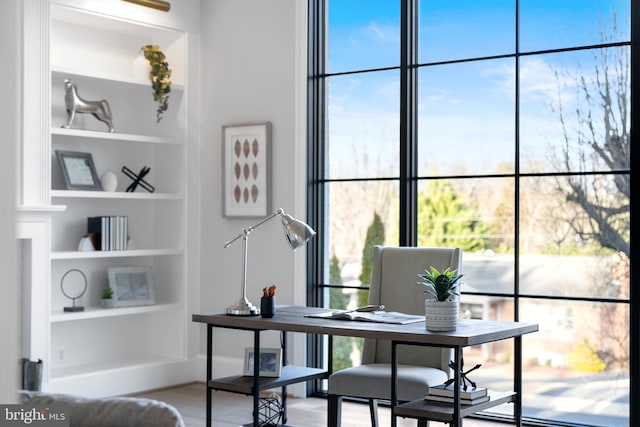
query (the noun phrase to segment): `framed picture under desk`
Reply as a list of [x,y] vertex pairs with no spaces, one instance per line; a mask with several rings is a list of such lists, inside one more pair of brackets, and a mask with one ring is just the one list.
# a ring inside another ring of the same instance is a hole
[[[329,335],[329,351],[332,351],[332,336],[347,336],[391,340],[394,354],[396,345],[424,345],[445,347],[454,349],[455,363],[460,366],[463,348],[489,342],[513,338],[520,340],[521,336],[539,330],[536,323],[489,321],[470,319],[460,319],[457,331],[432,333],[426,330],[424,323],[394,324],[336,320],[306,316],[327,311],[323,308],[292,306],[279,306],[273,319],[256,316],[230,316],[225,313],[192,315],[192,321],[207,325],[206,422],[206,427],[212,427],[212,389],[253,395],[253,425],[259,427],[258,412],[260,391],[283,387],[283,407],[286,400],[286,386],[296,383],[328,378],[332,369],[330,356],[328,369],[313,367],[283,365],[279,378],[261,377],[256,363],[253,376],[239,375],[213,379],[213,328],[237,329],[253,333],[254,351],[260,348],[260,332],[269,330],[284,331],[282,353],[286,355],[286,332]],[[492,400],[483,404],[461,407],[459,395],[453,405],[445,404],[427,408],[420,406],[423,400],[399,404],[392,400],[392,426],[396,427],[396,419],[398,415],[427,420],[437,420],[447,422],[454,426],[460,426],[464,416],[507,402],[518,401],[523,384],[516,382],[513,390],[497,394]],[[515,405],[516,419],[521,426],[521,405]],[[460,388],[460,375],[456,372],[454,388]],[[391,396],[396,396],[396,383],[392,381]],[[328,426],[334,427],[336,421],[327,416]],[[394,362],[393,370],[398,369]]]

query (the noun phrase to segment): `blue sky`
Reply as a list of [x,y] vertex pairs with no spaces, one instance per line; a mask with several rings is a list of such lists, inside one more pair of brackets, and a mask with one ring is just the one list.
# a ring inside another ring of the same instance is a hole
[[[515,58],[445,65],[419,70],[420,157],[425,168],[429,162],[441,164],[452,158],[458,158],[456,166],[451,161],[449,167],[464,167],[466,172],[491,173],[501,161],[513,163],[515,70]],[[377,73],[349,75],[330,79],[329,87],[330,101],[329,107],[331,156],[330,160],[331,176],[350,174],[392,174],[396,171],[398,122],[399,73],[394,70]],[[471,57],[510,54],[515,52],[515,0],[428,0],[420,10],[419,58],[421,62],[447,61]],[[329,0],[329,72],[397,66],[399,62],[399,3],[388,0]],[[520,45],[523,52],[600,43],[598,31],[611,21],[612,7],[628,12],[629,0],[520,0]],[[591,52],[580,54],[552,54],[528,57],[521,61],[521,101],[526,115],[521,116],[523,130],[531,133],[522,139],[529,142],[529,151],[543,152],[548,141],[557,138],[557,128],[539,129],[535,123],[549,122],[549,102],[559,94],[559,83],[554,76],[554,71],[562,69],[567,78],[592,73],[584,65],[593,61]],[[354,172],[349,158],[366,155],[369,162],[365,170]],[[628,16],[618,16],[618,22],[628,23],[626,28],[615,41],[629,39]],[[573,94],[570,86],[564,95],[569,103]],[[436,142],[439,149],[434,153],[428,151]]]

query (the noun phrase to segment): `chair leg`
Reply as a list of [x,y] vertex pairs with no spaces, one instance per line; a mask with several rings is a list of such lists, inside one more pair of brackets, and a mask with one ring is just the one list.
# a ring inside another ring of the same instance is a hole
[[328,402],[327,406],[328,410],[327,417],[329,427],[341,427],[341,410],[342,396],[329,394],[328,397]]
[[420,417],[417,421],[417,426],[420,427],[428,427],[429,423],[429,421],[425,419],[420,419]]
[[376,399],[370,399],[369,401],[369,405],[371,421],[371,426],[374,427],[378,427],[379,423],[378,422],[378,400]]

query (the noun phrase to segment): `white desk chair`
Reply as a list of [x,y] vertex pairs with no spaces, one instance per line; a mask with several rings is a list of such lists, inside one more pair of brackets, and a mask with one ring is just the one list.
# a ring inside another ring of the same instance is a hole
[[[368,304],[383,304],[386,311],[396,311],[411,314],[424,315],[424,304],[423,287],[415,283],[419,281],[418,275],[433,266],[441,271],[448,267],[461,273],[462,251],[458,248],[385,247],[374,246],[371,279]],[[363,349],[361,365],[335,372],[329,377],[328,390],[329,397],[328,408],[329,425],[340,427],[342,396],[348,396],[369,399],[372,427],[378,427],[377,407],[379,399],[391,400],[391,343],[385,340],[365,339]],[[432,347],[412,346],[399,346],[397,354],[398,364],[398,377],[397,397],[399,402],[410,401],[422,398],[428,393],[429,386],[442,384],[449,378],[450,372],[448,364],[453,358],[451,350]],[[427,421],[418,421],[418,425],[427,425]]]

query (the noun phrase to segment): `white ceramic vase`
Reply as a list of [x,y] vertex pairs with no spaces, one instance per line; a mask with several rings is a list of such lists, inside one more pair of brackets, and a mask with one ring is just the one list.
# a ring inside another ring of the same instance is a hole
[[102,189],[107,192],[112,192],[116,191],[118,182],[116,174],[110,171],[106,171],[100,178]]
[[425,325],[427,330],[432,331],[451,331],[456,330],[457,326],[459,302],[455,300],[453,301],[445,301],[425,300]]

